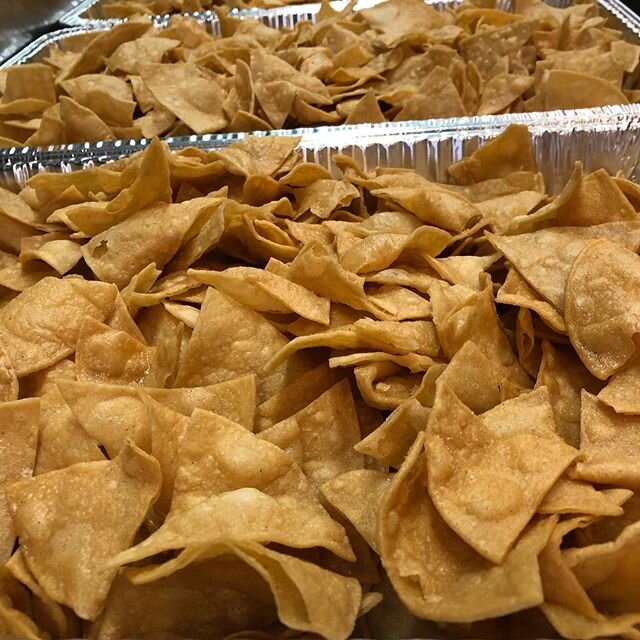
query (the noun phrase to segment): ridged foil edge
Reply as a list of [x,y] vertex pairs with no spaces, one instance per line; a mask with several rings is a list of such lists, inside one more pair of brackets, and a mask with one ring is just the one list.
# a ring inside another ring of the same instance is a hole
[[[314,161],[330,169],[332,157],[338,153],[348,154],[369,170],[377,166],[412,167],[430,179],[446,181],[448,166],[469,154],[484,141],[497,135],[513,122],[527,125],[532,133],[535,154],[550,193],[557,192],[567,180],[577,160],[583,161],[587,172],[602,167],[614,174],[619,172],[628,177],[640,179],[640,104],[631,109],[627,106],[604,107],[597,111],[585,110],[548,112],[543,115],[513,114],[503,116],[442,119],[373,125],[355,125],[250,133],[212,134],[167,138],[166,142],[172,150],[195,146],[206,151],[222,148],[249,135],[270,136],[300,136],[299,148],[305,160]],[[150,140],[135,140],[62,145],[45,149],[29,147],[0,150],[0,179],[6,187],[22,187],[31,176],[42,171],[68,172],[75,169],[99,165],[145,150]]]

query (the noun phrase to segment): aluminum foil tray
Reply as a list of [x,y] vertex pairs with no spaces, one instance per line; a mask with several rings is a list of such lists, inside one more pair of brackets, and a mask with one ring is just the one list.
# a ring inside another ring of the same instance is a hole
[[[483,142],[504,130],[511,120],[508,116],[496,116],[488,126],[483,117],[469,118],[463,126],[457,118],[376,125],[357,125],[272,132],[267,135],[300,135],[299,147],[305,159],[331,169],[331,159],[336,153],[348,154],[368,170],[378,166],[414,168],[427,178],[447,182],[447,166],[469,154]],[[592,114],[582,115],[578,112],[549,112],[542,117],[530,115],[527,123],[532,134],[535,154],[550,193],[557,193],[568,179],[576,161],[583,161],[586,172],[601,168],[640,181],[640,115],[634,115],[620,107],[606,107],[597,118]],[[44,171],[68,172],[80,168],[104,164],[143,150],[148,146],[148,139],[66,145],[45,149],[31,148],[0,150],[0,183],[7,188],[21,188],[33,174]],[[193,146],[206,150],[221,148],[252,134],[235,134],[188,136],[165,139],[172,150]]]
[[[640,115],[640,104],[619,105],[614,109],[610,107],[566,111],[560,116],[551,112],[537,112],[496,116],[478,116],[420,121],[419,126],[415,123],[387,123],[372,126],[386,132],[393,130],[405,131],[408,124],[409,128],[418,126],[421,130],[432,129],[436,133],[457,126],[466,130],[489,128],[517,122],[542,126],[551,121],[558,121],[568,127],[592,119],[596,123],[605,121],[611,113],[631,117]],[[54,44],[63,49],[77,36],[90,32],[109,30],[115,21],[101,20],[86,20],[77,18],[82,24],[62,29],[43,35],[14,56],[4,62],[0,67],[36,61],[46,55],[49,47]],[[241,18],[256,18],[273,27],[291,27],[302,19],[313,19],[319,8],[320,4],[301,4],[272,9],[255,9],[235,11],[234,15]],[[640,18],[618,0],[598,0],[601,13],[609,18],[610,26],[622,31],[626,40],[640,44]],[[191,15],[214,33],[219,33],[219,20],[213,11]],[[75,0],[78,16],[90,5],[97,8],[102,0]],[[342,131],[360,132],[362,125],[354,128],[326,127],[320,130],[331,136]],[[428,1],[441,11],[463,0],[438,0],[434,2]],[[628,79],[627,88],[640,88],[640,66],[638,73]],[[154,20],[160,30],[167,25],[170,16],[156,16]],[[498,0],[498,5],[505,10],[513,10],[514,0]],[[575,0],[547,0],[555,6],[568,6]],[[376,4],[382,0],[360,0],[358,7],[362,8]],[[0,150],[0,164],[7,156],[7,150]],[[338,8],[346,5],[346,0],[331,3]],[[222,143],[229,139],[229,134],[223,134],[219,136]],[[119,147],[130,145],[129,141],[119,141]],[[268,135],[283,135],[283,133],[270,131]],[[212,139],[212,135],[201,138]],[[11,150],[20,153],[18,149]]]
[[[305,3],[270,9],[257,9],[235,10],[233,15],[253,17],[261,20],[273,27],[287,26],[291,27],[301,20],[313,20],[320,7],[320,3]],[[83,25],[96,20],[105,20],[103,6],[111,0],[72,0],[69,10],[60,18],[61,23],[71,26]],[[635,32],[636,36],[640,36],[640,17],[618,0],[597,0],[604,15],[612,17],[621,24],[611,24],[615,28],[625,28]],[[441,10],[454,5],[459,4],[464,0],[426,0],[429,4]],[[557,7],[565,7],[574,4],[576,0],[546,0],[548,4]],[[513,11],[514,0],[497,0],[498,8],[507,11]],[[376,5],[382,0],[360,0],[355,8],[365,8]],[[347,5],[346,0],[340,0],[330,3],[334,8],[339,9]],[[167,16],[157,16],[159,20],[164,20]],[[212,12],[204,12],[205,16]]]

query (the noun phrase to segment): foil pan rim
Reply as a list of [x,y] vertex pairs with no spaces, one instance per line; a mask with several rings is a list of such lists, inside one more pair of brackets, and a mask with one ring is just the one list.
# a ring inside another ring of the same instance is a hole
[[[566,110],[510,114],[491,116],[475,116],[367,124],[312,127],[263,131],[195,135],[168,137],[162,139],[172,150],[192,146],[210,149],[221,148],[250,136],[268,137],[273,136],[301,137],[300,145],[305,148],[320,148],[334,141],[342,146],[371,142],[422,139],[435,139],[454,136],[463,139],[479,135],[490,136],[512,124],[524,124],[535,134],[550,133],[560,134],[572,131],[614,131],[640,130],[640,102],[629,105],[613,105],[588,109]],[[71,161],[75,158],[86,158],[106,156],[117,157],[146,148],[152,139],[144,138],[110,141],[87,142],[41,147],[13,147],[0,149],[0,171],[7,171],[16,161],[23,162]]]

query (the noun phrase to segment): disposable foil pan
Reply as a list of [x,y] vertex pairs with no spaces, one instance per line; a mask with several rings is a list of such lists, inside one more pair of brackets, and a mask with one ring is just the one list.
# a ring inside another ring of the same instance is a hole
[[[522,114],[508,114],[500,116],[479,116],[444,119],[424,120],[419,123],[389,123],[372,126],[383,131],[404,131],[419,128],[423,131],[431,127],[436,134],[454,127],[470,130],[503,126],[509,123],[523,123],[542,126],[555,121],[568,128],[592,119],[595,124],[604,122],[612,113],[629,117],[640,116],[640,103],[620,106],[566,111],[553,117],[553,112],[534,112]],[[53,43],[64,50],[73,38],[91,32],[109,30],[114,21],[93,20],[85,22],[81,25],[62,29],[43,35],[0,66],[8,66],[36,61],[42,58]],[[274,27],[291,27],[303,19],[313,19],[319,8],[319,4],[288,5],[272,10],[253,9],[234,12],[240,18],[257,18]],[[609,18],[609,26],[621,30],[626,40],[640,43],[640,18],[623,5],[619,0],[597,0],[602,14]],[[192,15],[207,27],[211,33],[219,33],[219,20],[213,11]],[[361,128],[324,127],[318,135],[339,135],[344,131],[361,132]],[[448,0],[430,3],[435,7],[442,10],[463,0]],[[513,10],[514,0],[498,0],[499,7],[506,10]],[[640,77],[629,77],[626,88],[640,88]],[[166,26],[169,16],[154,18],[159,29]],[[548,0],[556,6],[568,6],[574,0]],[[371,6],[381,0],[360,0],[359,7]],[[91,0],[77,0],[78,6],[84,5]],[[6,152],[0,150],[0,163],[6,156]],[[119,148],[131,144],[127,141],[121,141]],[[346,0],[334,4],[338,7],[346,5]],[[220,138],[222,143],[230,138],[224,134]],[[284,135],[276,131],[268,135]],[[210,135],[202,138],[212,139]]]
[[[463,126],[457,118],[376,125],[357,125],[272,132],[268,135],[300,135],[299,147],[305,159],[331,169],[333,156],[339,153],[352,157],[367,170],[377,167],[400,167],[413,168],[429,179],[447,182],[447,166],[468,155],[486,140],[499,134],[511,122],[507,116],[496,116],[487,125],[484,118],[467,118]],[[585,116],[577,112],[549,112],[542,117],[529,116],[528,126],[532,135],[535,156],[550,193],[557,193],[568,179],[576,161],[582,161],[587,172],[603,167],[613,174],[617,173],[640,181],[640,115],[634,115],[620,107],[607,107],[596,118],[592,113]],[[149,143],[148,139],[66,145],[44,149],[31,148],[0,150],[0,183],[12,189],[21,188],[32,175],[45,171],[67,172],[80,168],[101,165],[143,150]],[[232,134],[174,137],[166,140],[172,150],[193,146],[206,150],[222,148],[251,134],[236,133]]]
[[[274,27],[285,26],[292,26],[302,20],[313,20],[320,9],[320,3],[302,3],[289,5],[272,9],[251,9],[235,11],[239,15],[243,15],[257,18]],[[105,19],[103,8],[105,4],[112,0],[72,0],[69,9],[61,18],[61,23],[73,26],[81,25],[92,21]],[[621,22],[624,26],[639,35],[640,18],[619,0],[599,0],[598,3],[605,15],[610,15]],[[427,0],[428,3],[441,10],[461,3],[464,0]],[[514,0],[498,0],[497,4],[498,8],[507,11],[513,11]],[[546,0],[548,4],[557,7],[565,7],[574,4],[575,0]],[[360,0],[355,8],[360,9],[378,4],[381,0]],[[347,5],[346,0],[340,0],[331,3],[334,8],[339,9]]]

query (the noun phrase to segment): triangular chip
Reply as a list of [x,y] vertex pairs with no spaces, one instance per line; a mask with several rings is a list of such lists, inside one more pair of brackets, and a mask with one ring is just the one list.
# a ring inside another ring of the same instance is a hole
[[72,608],[81,618],[94,619],[101,609],[118,570],[107,565],[110,558],[130,545],[150,506],[158,494],[161,480],[159,466],[155,460],[138,449],[127,445],[118,457],[110,461],[81,463],[13,484],[8,491],[14,524],[20,539],[22,553],[29,568],[49,597]]

